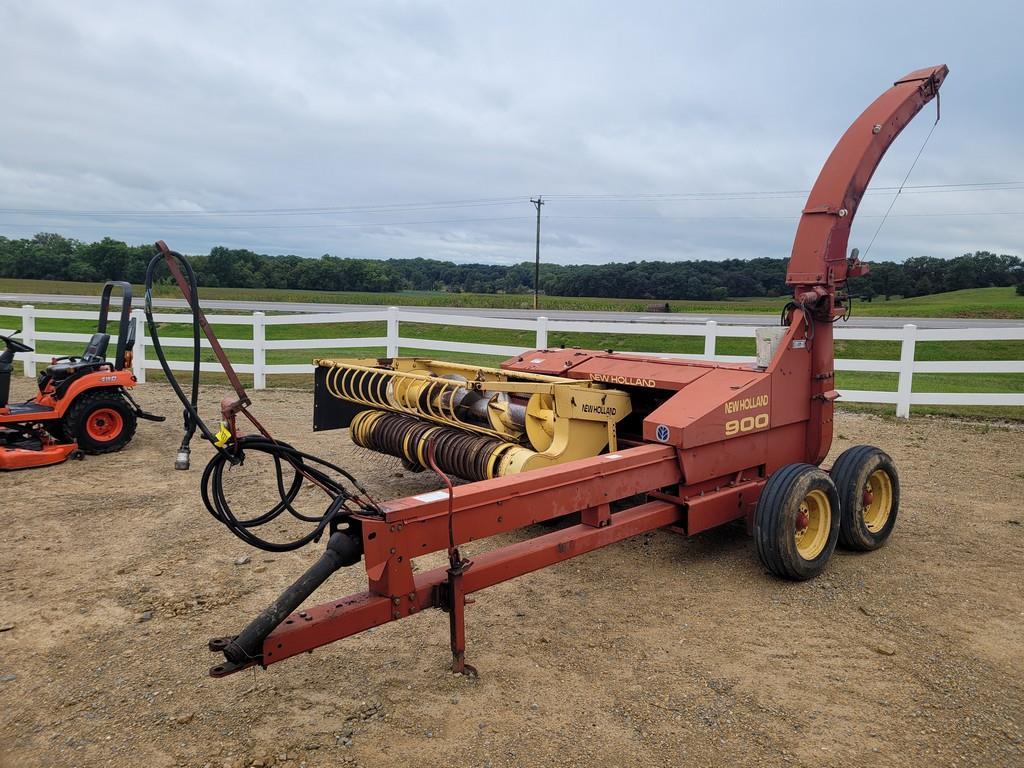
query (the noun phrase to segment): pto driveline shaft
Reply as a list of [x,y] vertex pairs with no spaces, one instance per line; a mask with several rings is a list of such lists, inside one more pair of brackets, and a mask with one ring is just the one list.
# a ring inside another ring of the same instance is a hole
[[357,563],[361,556],[361,543],[346,532],[338,531],[331,535],[324,553],[303,575],[290,586],[269,606],[264,610],[232,640],[225,644],[222,650],[226,659],[234,664],[245,664],[261,657],[263,643],[267,636],[293,612],[339,568]]

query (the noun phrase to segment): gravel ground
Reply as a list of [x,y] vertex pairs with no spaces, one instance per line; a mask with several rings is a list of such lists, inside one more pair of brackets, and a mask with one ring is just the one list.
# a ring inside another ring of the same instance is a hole
[[[3,518],[0,543],[0,767],[19,766],[549,766],[1024,766],[1024,512],[1024,431],[1017,427],[917,417],[908,422],[841,412],[834,453],[857,442],[875,443],[892,453],[902,474],[904,497],[899,524],[888,546],[872,554],[837,553],[823,577],[800,585],[767,577],[742,529],[719,529],[691,540],[658,531],[484,591],[468,610],[469,659],[482,673],[476,681],[448,674],[447,619],[438,611],[377,629],[264,670],[211,680],[206,638],[236,631],[318,555],[318,546],[286,555],[250,550],[204,512],[196,488],[208,450],[198,448],[191,473],[172,472],[178,413],[167,388],[150,383],[136,393],[146,408],[172,416],[167,424],[140,423],[137,438],[124,453],[0,477]],[[433,489],[435,477],[404,472],[351,446],[345,432],[310,433],[311,393],[277,390],[258,394],[256,411],[278,436],[345,465],[383,499]],[[365,588],[365,576],[354,567],[335,575],[319,594],[324,600]],[[241,476],[256,497],[267,477],[249,466]],[[31,395],[30,382],[17,379],[14,397]],[[214,407],[224,392],[209,390],[205,401]]]

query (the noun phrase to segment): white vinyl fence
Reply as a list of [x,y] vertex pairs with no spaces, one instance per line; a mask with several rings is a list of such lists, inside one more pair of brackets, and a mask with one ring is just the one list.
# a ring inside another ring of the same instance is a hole
[[[512,356],[527,350],[522,347],[402,337],[401,322],[531,331],[535,336],[535,348],[547,348],[549,331],[680,336],[704,336],[704,353],[699,355],[656,353],[660,356],[732,362],[752,362],[755,358],[715,354],[717,337],[754,337],[755,327],[722,325],[713,320],[700,324],[534,319],[508,319],[426,312],[392,307],[383,310],[271,315],[256,311],[249,315],[207,315],[211,324],[251,325],[252,339],[220,339],[224,349],[252,350],[252,362],[234,364],[239,373],[252,374],[255,389],[265,389],[267,376],[286,374],[311,374],[312,364],[267,364],[267,350],[308,350],[310,359],[327,350],[384,347],[389,357],[398,355],[400,349]],[[921,329],[911,323],[897,329],[846,327],[835,328],[836,340],[878,341],[887,340],[902,342],[900,360],[835,359],[835,370],[898,373],[897,391],[840,390],[844,402],[895,404],[897,416],[909,417],[911,405],[953,405],[1024,406],[1024,393],[929,393],[912,391],[914,373],[1024,374],[1024,360],[974,361],[915,361],[916,342],[1007,340],[1024,340],[1024,327],[944,329]],[[21,339],[33,348],[40,342],[88,342],[90,334],[35,331],[36,318],[80,319],[96,322],[96,311],[40,310],[30,305],[0,308],[0,316],[20,317]],[[369,321],[386,322],[386,336],[374,337],[266,340],[267,325],[343,324]],[[132,368],[139,381],[144,383],[147,370],[159,369],[159,362],[151,356],[142,309],[135,309],[138,332]],[[50,362],[51,355],[21,354],[25,376],[35,376],[37,362]],[[190,323],[188,314],[158,313],[154,318],[161,323]],[[160,337],[164,347],[192,347],[192,338]],[[173,370],[190,370],[191,362],[169,361]],[[220,371],[219,363],[203,362],[202,371]]]

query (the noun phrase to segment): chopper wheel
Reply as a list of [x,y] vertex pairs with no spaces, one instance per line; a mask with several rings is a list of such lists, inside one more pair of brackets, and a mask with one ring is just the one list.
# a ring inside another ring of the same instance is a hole
[[839,545],[850,550],[867,551],[877,549],[889,538],[896,521],[900,499],[900,483],[894,463],[890,456],[880,449],[869,445],[859,445],[848,449],[840,455],[832,466],[831,474],[839,492],[842,514],[839,537]]
[[63,431],[70,438],[76,440],[80,449],[86,454],[99,454],[119,451],[130,442],[136,431],[137,419],[134,411],[118,390],[93,390],[85,393],[78,397],[69,409],[63,421]]
[[792,580],[806,580],[818,575],[825,567],[836,546],[840,524],[840,498],[835,484],[829,474],[810,464],[790,464],[780,468],[769,477],[759,498],[755,514],[754,537],[759,558],[765,567],[775,575]]

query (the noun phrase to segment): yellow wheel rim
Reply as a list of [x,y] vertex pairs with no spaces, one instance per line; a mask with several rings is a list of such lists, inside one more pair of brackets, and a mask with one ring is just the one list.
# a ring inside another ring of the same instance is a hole
[[873,534],[881,531],[889,521],[892,509],[893,496],[892,481],[885,469],[879,469],[870,475],[864,488],[862,501],[863,517],[866,528]]
[[810,561],[815,559],[825,550],[831,530],[832,512],[830,501],[826,493],[820,490],[813,490],[805,497],[798,509],[794,536],[797,550],[802,559]]

